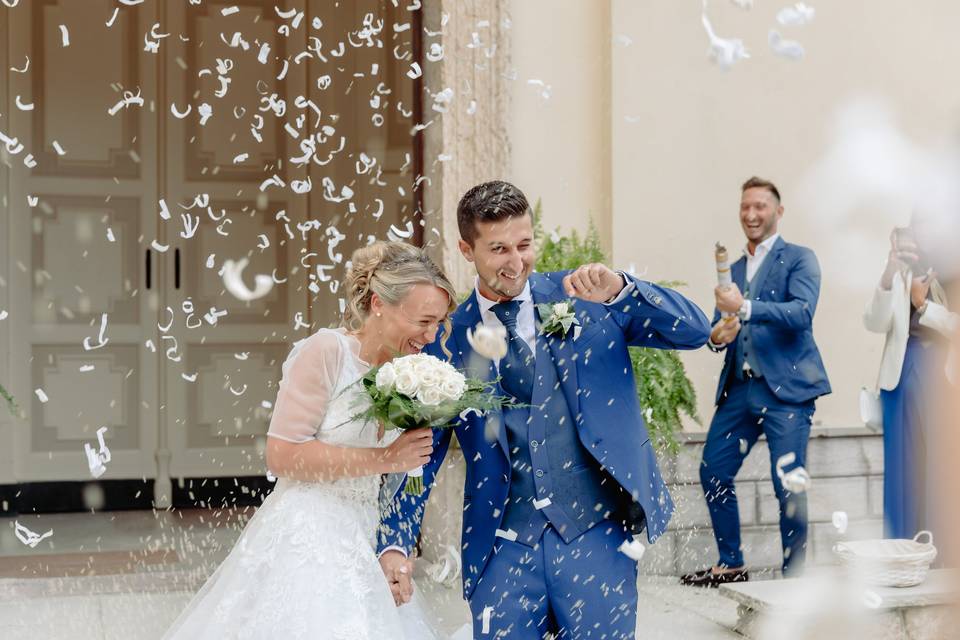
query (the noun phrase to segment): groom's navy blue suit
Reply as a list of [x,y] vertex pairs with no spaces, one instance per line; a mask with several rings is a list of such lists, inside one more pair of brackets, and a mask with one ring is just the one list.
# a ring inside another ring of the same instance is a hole
[[[638,402],[627,346],[679,349],[697,349],[708,341],[710,326],[701,309],[676,292],[630,277],[630,294],[611,305],[574,301],[581,328],[563,338],[536,334],[531,406],[480,417],[471,413],[450,429],[436,430],[433,457],[424,470],[425,486],[431,485],[455,431],[466,460],[462,545],[464,595],[472,606],[476,637],[542,638],[545,631],[565,630],[573,638],[601,626],[607,637],[634,637],[636,610],[636,563],[617,551],[622,542],[645,528],[651,543],[664,532],[674,507],[660,474]],[[399,495],[381,523],[379,550],[394,546],[410,552],[418,536],[427,492],[416,498]],[[475,293],[452,314],[452,332],[447,341],[455,367],[468,371],[473,355],[465,334],[483,321]],[[566,273],[534,274],[529,279],[533,304],[568,302],[561,283]],[[478,375],[493,379],[498,375],[492,362],[483,359]],[[445,359],[439,339],[427,348],[429,353]]]

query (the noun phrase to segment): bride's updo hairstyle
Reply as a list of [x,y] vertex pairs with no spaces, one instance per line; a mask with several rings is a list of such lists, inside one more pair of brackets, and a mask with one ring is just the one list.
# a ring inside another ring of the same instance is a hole
[[[448,294],[448,314],[456,308],[456,293],[454,287],[443,272],[423,250],[407,243],[378,241],[368,246],[358,249],[352,254],[350,267],[345,278],[347,300],[343,316],[343,326],[352,331],[358,331],[370,313],[372,295],[377,294],[382,301],[391,305],[398,305],[416,284],[434,285]],[[444,342],[450,334],[449,318],[445,318],[443,323],[444,331]]]

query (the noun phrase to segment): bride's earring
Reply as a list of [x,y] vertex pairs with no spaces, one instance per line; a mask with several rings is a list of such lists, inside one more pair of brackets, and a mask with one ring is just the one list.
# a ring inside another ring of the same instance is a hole
[[376,317],[382,317],[382,313],[378,312],[374,315],[376,315]]

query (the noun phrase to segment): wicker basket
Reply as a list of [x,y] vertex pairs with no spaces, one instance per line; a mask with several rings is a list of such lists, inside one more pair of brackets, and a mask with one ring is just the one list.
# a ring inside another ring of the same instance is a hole
[[[925,580],[930,565],[937,555],[931,531],[921,531],[912,540],[900,539],[892,539],[839,542],[834,545],[833,550],[843,565],[859,573],[870,584],[878,586],[907,587],[918,585]],[[922,537],[927,537],[927,542],[919,542]]]

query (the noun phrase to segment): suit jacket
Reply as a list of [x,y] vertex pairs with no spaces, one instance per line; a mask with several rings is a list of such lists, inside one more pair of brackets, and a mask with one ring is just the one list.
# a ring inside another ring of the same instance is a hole
[[[611,306],[575,300],[575,309],[582,327],[575,341],[572,332],[564,339],[547,339],[561,385],[582,445],[623,489],[645,516],[648,540],[653,543],[665,530],[674,506],[660,473],[638,401],[627,345],[672,349],[692,349],[705,345],[711,329],[703,312],[679,293],[633,278],[635,289],[624,301]],[[490,557],[509,491],[510,455],[503,421],[470,414],[449,429],[436,429],[433,456],[424,469],[424,486],[429,487],[444,458],[454,430],[466,459],[462,543],[464,594],[469,598]],[[415,498],[399,494],[382,518],[378,549],[394,546],[410,551],[418,538],[427,491]],[[452,331],[446,346],[452,351],[451,363],[466,370],[473,355],[465,334],[482,322],[475,293],[452,314]],[[561,284],[566,272],[530,275],[531,292],[535,304],[568,301]],[[493,364],[485,359],[479,371],[494,379]],[[427,348],[430,354],[445,359],[438,340]],[[544,419],[536,411],[530,419]],[[547,424],[546,429],[562,427]]]
[[[813,322],[820,291],[821,273],[815,254],[808,248],[785,242],[782,237],[777,240],[755,275],[750,292],[752,310],[749,322],[753,354],[758,360],[764,379],[776,397],[784,402],[800,404],[830,393],[831,389],[821,357],[813,336]],[[736,350],[728,347],[716,394],[716,403],[720,404],[730,375],[735,375]],[[744,255],[731,266],[731,277],[742,291],[746,288],[746,259]],[[715,311],[714,324],[721,318],[719,311]]]

